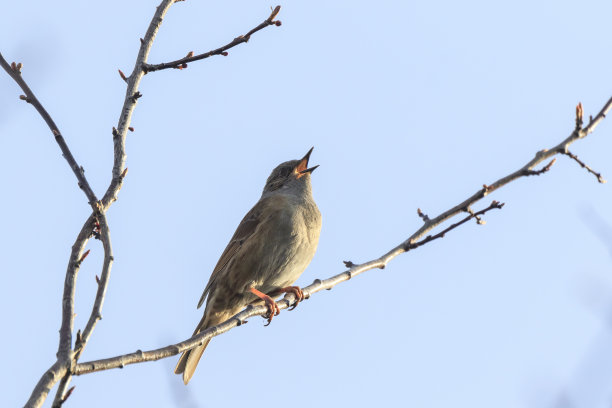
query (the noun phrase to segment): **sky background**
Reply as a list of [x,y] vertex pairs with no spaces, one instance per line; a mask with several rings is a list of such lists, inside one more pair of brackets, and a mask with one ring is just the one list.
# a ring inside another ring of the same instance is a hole
[[[517,1],[511,2],[470,1],[282,2],[281,27],[269,27],[225,56],[189,64],[188,70],[168,70],[144,76],[127,144],[129,172],[119,198],[108,213],[115,259],[102,316],[80,361],[85,361],[164,346],[188,338],[202,315],[195,307],[214,265],[242,217],[258,199],[269,172],[281,162],[302,157],[311,146],[316,146],[310,162],[321,166],[313,175],[314,195],[324,219],[317,255],[297,283],[303,286],[344,271],[343,259],[359,263],[381,256],[421,226],[417,207],[432,217],[462,201],[481,187],[523,166],[538,150],[556,145],[573,130],[575,105],[581,100],[586,116],[596,114],[611,95],[610,1]],[[485,226],[468,223],[439,240],[393,260],[385,270],[374,270],[311,298],[291,313],[283,311],[268,328],[260,317],[212,341],[188,388],[172,372],[178,357],[74,378],[76,389],[65,407],[149,406],[170,407],[268,406],[285,402],[296,408],[317,406],[512,407],[609,407],[612,400],[612,183],[599,185],[595,178],[566,157],[559,157],[549,174],[516,181],[474,207],[483,208],[493,199],[507,203],[503,210],[487,213]],[[21,91],[6,74],[0,72],[0,182],[0,254],[3,283],[0,287],[3,363],[0,406],[23,406],[42,373],[55,361],[61,314],[61,295],[70,248],[90,209],[49,130],[35,111],[17,98]],[[111,181],[112,127],[116,126],[126,87],[116,69],[129,73],[158,0],[87,2],[37,1],[4,3],[0,21],[0,49],[7,60],[23,62],[23,76],[52,115],[99,197]],[[276,3],[251,0],[224,2],[185,1],[170,8],[148,60],[153,64],[217,48],[262,22]],[[83,328],[91,310],[103,253],[100,241],[91,240],[77,283],[75,329]],[[573,145],[571,150],[610,180],[612,176],[612,124],[608,118],[588,138]]]

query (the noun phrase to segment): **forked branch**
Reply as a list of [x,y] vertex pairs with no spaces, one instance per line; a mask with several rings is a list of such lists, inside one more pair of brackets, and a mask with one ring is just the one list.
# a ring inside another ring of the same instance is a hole
[[281,6],[276,6],[272,11],[269,17],[260,24],[245,34],[237,37],[227,44],[214,50],[196,55],[191,51],[183,58],[171,62],[156,64],[143,64],[142,68],[145,73],[162,70],[170,68],[181,69],[187,68],[189,62],[198,61],[216,55],[228,56],[228,50],[240,44],[248,42],[253,34],[271,25],[281,26],[281,21],[275,19],[280,11]]

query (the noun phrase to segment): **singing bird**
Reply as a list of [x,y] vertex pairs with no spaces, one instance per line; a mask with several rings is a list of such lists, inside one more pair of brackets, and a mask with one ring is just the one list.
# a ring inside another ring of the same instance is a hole
[[[321,227],[321,215],[312,197],[311,174],[318,166],[307,167],[313,148],[301,159],[288,161],[277,166],[268,177],[260,199],[241,221],[229,243],[222,254],[211,275],[198,304],[199,309],[206,300],[206,306],[201,320],[194,331],[195,335],[230,318],[249,304],[264,301],[268,308],[268,323],[281,311],[272,297],[289,292],[294,293],[297,298],[296,304],[304,298],[301,288],[292,285],[299,277],[311,261],[317,248]],[[188,384],[204,351],[210,340],[206,340],[203,344],[183,353],[175,369],[175,374],[182,374],[184,383]]]

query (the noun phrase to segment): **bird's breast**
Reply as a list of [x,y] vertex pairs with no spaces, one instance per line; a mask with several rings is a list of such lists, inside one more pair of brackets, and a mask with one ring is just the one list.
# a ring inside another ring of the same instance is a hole
[[317,248],[321,225],[320,214],[315,203],[300,203],[289,203],[282,208],[278,208],[274,215],[275,220],[269,223],[271,227],[261,235],[262,261],[256,279],[260,285],[260,290],[267,294],[279,288],[289,286],[296,281],[311,261]]

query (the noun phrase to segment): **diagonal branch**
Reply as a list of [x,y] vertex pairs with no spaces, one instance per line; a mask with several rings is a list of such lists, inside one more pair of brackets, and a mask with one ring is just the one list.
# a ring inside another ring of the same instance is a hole
[[280,11],[281,6],[276,6],[270,15],[266,20],[245,34],[237,37],[229,43],[223,46],[211,51],[193,56],[193,52],[189,52],[186,57],[173,61],[165,63],[150,65],[152,64],[143,64],[142,68],[145,73],[157,71],[170,68],[182,69],[187,68],[187,63],[208,58],[215,55],[221,55],[225,56],[229,55],[226,51],[240,44],[248,42],[251,36],[255,33],[271,25],[280,26],[281,22],[274,19]]
[[[105,359],[81,363],[77,364],[74,370],[74,375],[81,375],[116,368],[122,368],[127,365],[157,360],[173,356],[204,343],[208,339],[215,337],[245,323],[248,318],[260,315],[264,316],[268,311],[267,306],[261,305],[250,305],[242,311],[226,321],[220,324],[205,330],[185,341],[150,351],[137,350],[136,352]],[[312,294],[324,290],[329,290],[338,284],[351,278],[355,272],[360,273],[358,267],[349,262],[345,262],[351,269],[328,279],[324,280],[317,279],[310,285],[302,289],[305,297],[309,299]],[[504,205],[494,200],[488,207],[475,213],[471,212],[467,217],[433,236],[429,236],[406,250],[414,249],[436,239],[441,238],[448,232],[470,220],[478,217],[493,209],[501,209]],[[280,309],[285,309],[295,304],[296,298],[294,294],[290,293],[277,303]]]
[[[537,165],[557,154],[563,154],[570,144],[590,134],[612,108],[612,97],[606,103],[597,116],[584,128],[578,127],[563,141],[551,149],[539,151],[533,159],[516,171],[496,181],[490,185],[486,185],[466,200],[432,219],[418,210],[419,217],[423,219],[424,225],[415,232],[406,240],[379,258],[358,265],[346,260],[345,265],[350,269],[325,280],[317,279],[303,290],[305,298],[324,289],[329,289],[362,273],[376,268],[383,269],[395,257],[439,238],[473,218],[480,224],[484,224],[479,216],[492,209],[499,209],[504,205],[494,201],[486,208],[477,212],[471,211],[471,206],[490,193],[519,178],[542,174],[550,170],[555,160],[552,160],[540,170],[533,170]],[[74,376],[116,368],[122,368],[127,365],[162,359],[178,354],[202,344],[206,341],[244,323],[248,318],[259,315],[265,316],[268,311],[265,305],[250,305],[238,314],[220,324],[205,330],[185,341],[154,350],[146,351],[139,351],[109,358],[76,364],[73,371]],[[461,212],[469,212],[468,216],[437,234],[424,237],[426,233]],[[280,309],[284,309],[294,304],[297,300],[294,294],[290,293],[277,303]]]
[[61,150],[64,157],[78,180],[78,185],[83,191],[92,206],[98,201],[85,176],[83,167],[79,166],[67,145],[57,126],[49,114],[36,97],[23,78],[21,73],[22,63],[14,63],[9,65],[0,52],[0,65],[19,86],[24,91],[25,95],[21,95],[20,99],[24,100],[29,103],[36,109],[50,129]]

